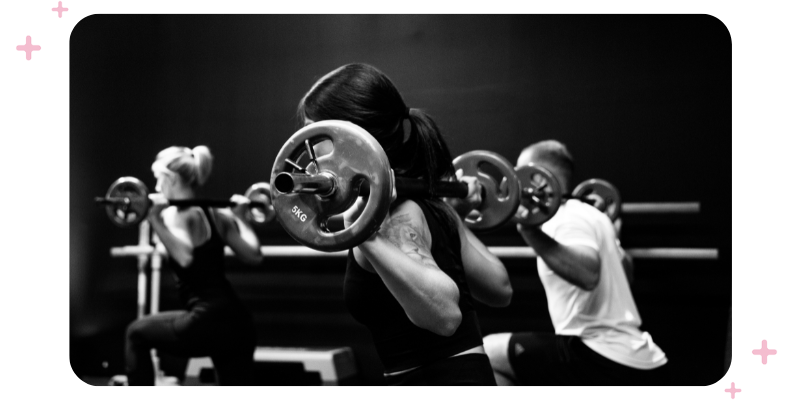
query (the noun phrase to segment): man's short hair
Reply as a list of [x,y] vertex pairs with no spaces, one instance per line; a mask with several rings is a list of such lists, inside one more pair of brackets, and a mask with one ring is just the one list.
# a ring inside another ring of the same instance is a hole
[[[572,176],[574,172],[574,163],[572,155],[564,144],[555,140],[545,140],[533,144],[522,150],[518,160],[518,164],[531,162],[535,160],[541,163],[546,163],[560,171],[551,171],[554,173],[561,173],[567,181],[567,185],[571,185]],[[563,188],[568,191],[572,188]]]

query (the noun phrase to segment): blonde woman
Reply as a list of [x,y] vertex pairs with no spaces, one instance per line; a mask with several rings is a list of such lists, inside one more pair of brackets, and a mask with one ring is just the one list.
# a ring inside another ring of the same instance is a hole
[[135,321],[129,325],[126,335],[126,369],[129,385],[153,385],[155,377],[150,356],[151,349],[187,357],[210,356],[216,369],[218,384],[223,385],[248,385],[251,379],[256,336],[251,315],[240,300],[224,275],[224,246],[229,246],[241,261],[251,264],[259,264],[262,258],[259,241],[245,218],[248,200],[242,195],[234,195],[231,200],[238,205],[229,209],[169,206],[169,200],[188,200],[196,197],[196,192],[206,181],[211,171],[213,157],[206,146],[191,148],[173,146],[159,152],[151,168],[157,180],[156,193],[149,195],[152,203],[147,219],[166,248],[168,255],[168,267],[174,274],[184,310],[161,312]]

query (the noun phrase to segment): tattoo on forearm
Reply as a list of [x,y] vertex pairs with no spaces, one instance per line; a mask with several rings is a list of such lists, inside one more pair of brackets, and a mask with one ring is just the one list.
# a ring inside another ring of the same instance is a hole
[[380,233],[388,240],[407,255],[413,260],[427,266],[437,266],[434,261],[422,234],[417,227],[413,225],[411,217],[406,214],[399,214],[391,217],[387,224],[381,228]]

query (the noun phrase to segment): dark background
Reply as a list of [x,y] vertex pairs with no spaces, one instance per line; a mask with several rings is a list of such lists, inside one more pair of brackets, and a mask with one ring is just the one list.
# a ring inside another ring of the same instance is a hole
[[[626,201],[699,201],[703,210],[698,216],[626,216],[621,240],[626,247],[719,247],[719,261],[637,260],[633,292],[646,329],[668,356],[675,385],[709,385],[724,376],[731,298],[731,40],[725,25],[711,16],[400,16],[233,16],[100,16],[84,18],[74,29],[70,43],[70,360],[79,377],[122,374],[124,327],[136,317],[136,260],[110,258],[109,247],[136,244],[138,231],[115,228],[91,199],[102,194],[119,176],[136,176],[154,188],[150,165],[158,151],[170,145],[208,145],[216,159],[204,195],[224,199],[258,181],[266,181],[280,145],[299,127],[294,117],[297,103],[318,77],[348,62],[365,62],[375,65],[393,79],[409,106],[424,109],[434,117],[446,135],[454,156],[476,148],[498,152],[514,163],[522,146],[551,137],[567,144],[577,162],[577,182],[594,176],[614,182]],[[381,368],[367,331],[347,314],[341,297],[344,259],[327,260],[270,258],[257,268],[228,260],[228,276],[254,314],[259,330],[259,346],[351,346],[356,354],[362,384],[381,384]],[[551,330],[544,293],[531,260],[506,260],[516,296],[508,309],[478,309],[484,334],[510,330]],[[524,245],[512,226],[483,237],[488,245]],[[295,244],[276,223],[258,231],[263,244]],[[179,308],[168,272],[163,279],[162,309]],[[166,369],[180,370],[180,360],[165,360]]]

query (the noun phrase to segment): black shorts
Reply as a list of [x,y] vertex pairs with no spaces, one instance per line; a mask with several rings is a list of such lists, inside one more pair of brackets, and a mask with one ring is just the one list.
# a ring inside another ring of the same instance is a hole
[[447,358],[402,374],[385,377],[389,385],[424,386],[497,386],[489,359],[485,354],[473,353]]
[[636,386],[669,385],[669,372],[666,365],[650,370],[642,370],[621,365],[602,356],[589,348],[576,336],[563,336],[552,333],[524,332],[513,333],[509,341],[508,358],[516,376],[516,385],[527,385],[557,386],[562,385],[603,385]]

